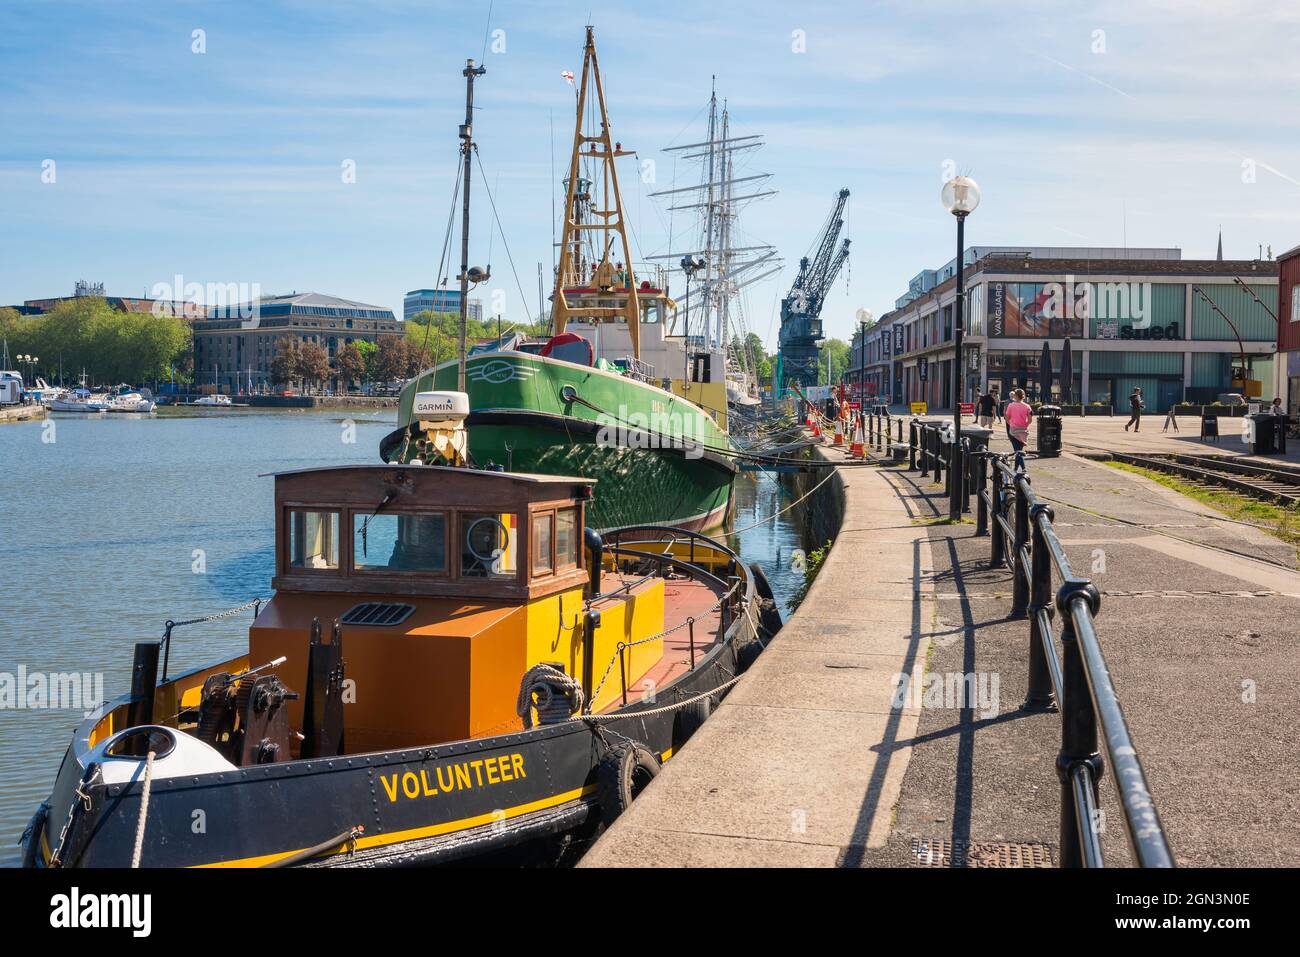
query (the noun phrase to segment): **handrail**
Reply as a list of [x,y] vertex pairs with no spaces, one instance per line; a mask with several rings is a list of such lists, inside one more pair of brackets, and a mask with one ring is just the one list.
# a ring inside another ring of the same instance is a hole
[[[1026,711],[1056,712],[1060,703],[1062,738],[1056,761],[1060,790],[1060,862],[1063,867],[1105,867],[1101,838],[1104,831],[1097,790],[1107,764],[1111,767],[1127,839],[1138,867],[1169,868],[1176,866],[1095,628],[1102,596],[1091,580],[1074,572],[1054,527],[1052,506],[1037,499],[1028,474],[1009,463],[1010,456],[972,450],[965,440],[945,458],[938,451],[938,429],[914,418],[910,425],[909,464],[924,476],[932,466],[938,483],[940,468],[947,467],[950,482],[968,479],[976,491],[976,537],[990,536],[990,567],[1009,567],[1013,577],[1011,618],[1027,618],[1030,625],[1028,690],[1022,708]],[[1053,619],[1061,618],[1059,656]]]

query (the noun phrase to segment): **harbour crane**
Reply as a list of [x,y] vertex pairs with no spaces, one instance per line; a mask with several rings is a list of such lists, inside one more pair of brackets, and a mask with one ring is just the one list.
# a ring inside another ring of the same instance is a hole
[[803,387],[817,384],[819,345],[823,338],[820,315],[825,297],[848,256],[850,241],[847,237],[837,246],[850,190],[844,188],[839,191],[833,208],[821,231],[814,256],[801,258],[798,273],[789,293],[782,301],[779,337],[779,377],[774,384],[778,397],[787,383],[793,380]]

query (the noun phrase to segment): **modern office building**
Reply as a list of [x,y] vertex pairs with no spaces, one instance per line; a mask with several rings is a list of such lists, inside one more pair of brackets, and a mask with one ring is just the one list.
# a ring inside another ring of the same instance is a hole
[[[403,302],[404,320],[408,322],[421,312],[428,311],[440,313],[460,314],[460,291],[444,289],[417,289],[406,293]],[[475,321],[483,321],[483,308],[481,300],[472,298],[468,300],[467,313],[468,318]]]
[[[1275,387],[1274,354],[1277,350],[1278,263],[1269,261],[1183,260],[1179,249],[1020,247],[974,247],[965,256],[964,392],[959,401],[972,401],[981,389],[994,388],[1004,397],[1012,388],[1024,388],[1030,399],[1059,401],[1067,392],[1072,401],[1119,406],[1134,387],[1142,387],[1149,411],[1162,411],[1178,400],[1213,402],[1219,394],[1242,390],[1271,396]],[[847,374],[851,383],[863,378],[867,394],[897,405],[923,401],[933,410],[953,407],[955,259],[942,268],[918,273],[890,312],[878,320],[850,355],[865,358]],[[1051,396],[1040,395],[1040,365],[1046,343],[1054,372]],[[1072,377],[1068,390],[1061,387],[1062,347],[1070,340]]]
[[224,391],[256,391],[270,387],[270,364],[283,338],[292,337],[304,342],[313,342],[324,348],[332,361],[339,349],[360,340],[378,344],[382,337],[404,336],[403,328],[390,309],[310,292],[268,297],[231,307],[211,307],[207,318],[193,322],[195,384],[202,386],[215,384]]

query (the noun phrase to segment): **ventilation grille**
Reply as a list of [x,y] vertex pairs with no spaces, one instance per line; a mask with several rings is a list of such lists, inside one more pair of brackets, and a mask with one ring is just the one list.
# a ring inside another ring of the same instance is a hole
[[341,625],[391,626],[399,624],[407,619],[415,610],[415,606],[403,603],[377,602],[366,602],[354,606],[345,613],[340,620]]

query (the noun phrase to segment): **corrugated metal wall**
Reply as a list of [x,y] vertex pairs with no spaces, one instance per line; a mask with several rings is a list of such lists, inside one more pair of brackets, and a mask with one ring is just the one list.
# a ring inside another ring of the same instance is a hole
[[1192,353],[1192,371],[1191,386],[1196,387],[1206,387],[1221,386],[1226,389],[1230,373],[1229,369],[1230,359],[1229,355],[1225,353]]
[[1092,305],[1091,336],[1096,338],[1098,321],[1116,322],[1119,328],[1132,327],[1134,312],[1144,312],[1149,318],[1150,324],[1164,326],[1172,322],[1178,323],[1181,330],[1184,321],[1186,285],[1177,283],[1156,283],[1150,285],[1149,290],[1141,283],[1123,283],[1124,287],[1131,287],[1122,294],[1108,294],[1106,290],[1099,290],[1098,284],[1090,284],[1089,294]]
[[1132,376],[1155,375],[1183,375],[1183,356],[1181,352],[1144,352],[1128,351],[1118,352],[1094,350],[1090,357],[1090,375],[1127,375]]
[[[1200,287],[1226,315],[1230,317],[1244,340],[1259,340],[1276,341],[1277,325],[1266,310],[1258,305],[1245,290],[1234,284],[1216,284],[1204,283]],[[1193,338],[1200,340],[1235,340],[1235,336],[1230,326],[1197,294],[1193,294],[1192,311]],[[1277,312],[1277,286],[1252,284],[1253,291],[1273,312]]]

